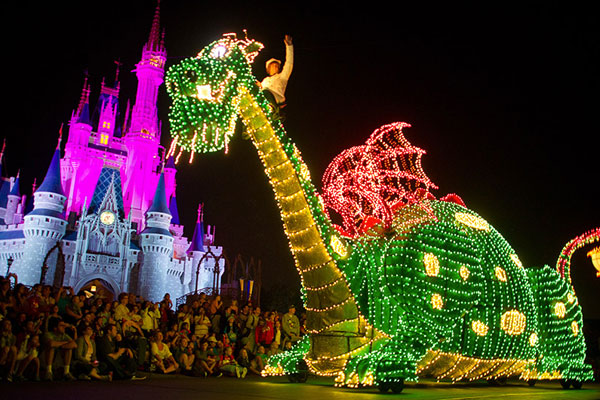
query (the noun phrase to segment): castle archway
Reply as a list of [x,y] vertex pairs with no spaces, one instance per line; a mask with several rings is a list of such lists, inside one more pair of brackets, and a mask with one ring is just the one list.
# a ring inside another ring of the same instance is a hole
[[92,293],[111,301],[117,298],[121,291],[118,284],[111,278],[103,274],[94,274],[83,277],[75,286],[74,289],[75,293],[84,290]]

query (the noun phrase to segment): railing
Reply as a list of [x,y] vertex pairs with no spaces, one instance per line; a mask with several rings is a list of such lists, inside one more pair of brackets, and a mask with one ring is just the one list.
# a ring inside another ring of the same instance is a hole
[[178,297],[176,300],[176,308],[178,308],[184,304],[189,304],[199,298],[200,293],[204,293],[206,296],[211,297],[215,295],[220,295],[223,300],[226,299],[230,300],[235,299],[239,299],[239,288],[227,288],[215,289],[211,287],[206,287],[208,288],[199,289],[195,292],[191,292],[182,296]]

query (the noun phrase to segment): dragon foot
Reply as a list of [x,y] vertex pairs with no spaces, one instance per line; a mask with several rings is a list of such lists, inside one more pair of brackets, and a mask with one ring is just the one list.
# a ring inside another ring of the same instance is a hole
[[400,393],[403,389],[405,380],[410,381],[417,381],[416,370],[416,365],[417,361],[421,357],[413,356],[405,347],[399,353],[393,344],[390,346],[387,345],[378,350],[367,353],[349,360],[344,370],[338,374],[335,380],[336,386],[343,387],[377,386],[381,392],[386,392],[390,390],[396,393]]
[[278,354],[273,355],[268,359],[264,369],[261,373],[262,377],[273,376],[282,376],[286,375],[291,382],[297,382],[301,383],[305,382],[308,376],[308,368],[304,359],[310,348],[310,343],[307,335],[291,349]]

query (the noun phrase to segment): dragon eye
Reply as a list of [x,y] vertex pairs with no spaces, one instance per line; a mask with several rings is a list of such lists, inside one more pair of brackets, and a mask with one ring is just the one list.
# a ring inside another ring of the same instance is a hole
[[186,77],[192,82],[194,82],[197,80],[197,76],[196,72],[192,70],[189,70],[185,72]]

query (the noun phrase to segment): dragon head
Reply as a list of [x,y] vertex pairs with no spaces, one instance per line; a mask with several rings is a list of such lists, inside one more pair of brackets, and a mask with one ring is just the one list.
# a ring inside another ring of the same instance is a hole
[[178,146],[181,151],[186,150],[192,154],[227,149],[228,142],[233,134],[238,116],[237,107],[238,89],[243,86],[250,88],[255,87],[256,78],[252,75],[251,64],[264,45],[252,39],[237,39],[235,34],[225,34],[222,38],[210,44],[200,51],[196,57],[188,58],[169,68],[165,79],[167,91],[172,100],[169,117],[173,139],[169,152],[172,156]]

